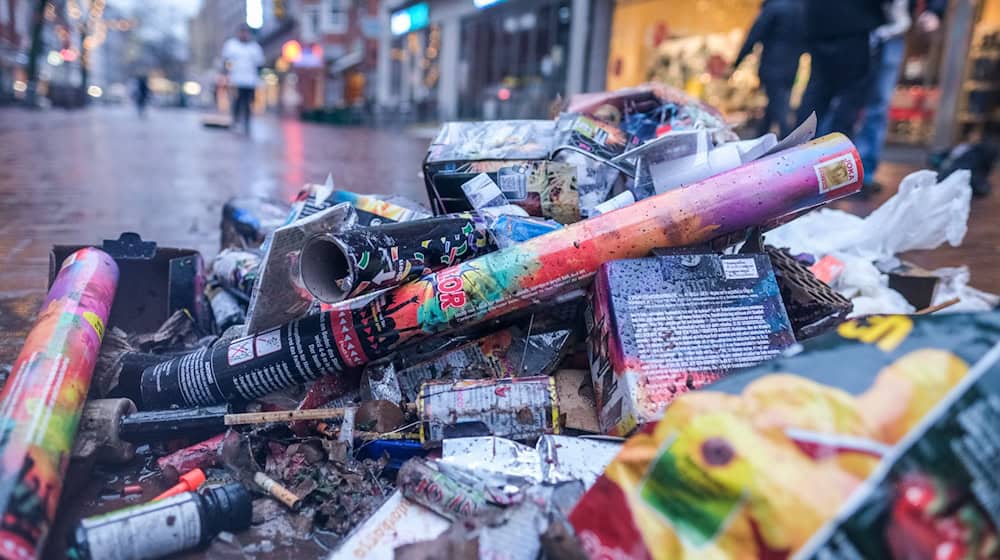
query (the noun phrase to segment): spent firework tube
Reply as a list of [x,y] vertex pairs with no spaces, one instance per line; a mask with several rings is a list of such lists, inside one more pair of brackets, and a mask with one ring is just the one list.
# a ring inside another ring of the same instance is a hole
[[0,396],[0,505],[3,511],[0,521],[0,559],[28,559],[37,557],[54,518],[78,424],[100,348],[105,328],[117,287],[118,267],[108,254],[93,248],[83,248],[67,257],[53,283]]
[[496,248],[490,241],[485,220],[469,212],[406,222],[367,227],[357,227],[334,233],[320,234],[309,239],[302,249],[300,264],[303,284],[314,297],[325,303],[336,303],[363,293],[395,286],[423,275],[481,255]]
[[842,134],[831,134],[688,186],[676,189],[513,246],[427,275],[393,289],[342,302],[322,313],[305,317],[276,328],[165,362],[144,370],[141,383],[143,405],[148,408],[206,405],[226,401],[245,401],[328,374],[342,373],[381,357],[418,338],[482,322],[541,303],[550,302],[558,295],[586,285],[604,262],[645,256],[654,248],[693,245],[776,220],[784,216],[858,192],[863,180],[860,158],[853,144]]
[[486,495],[480,490],[469,486],[442,473],[433,462],[416,456],[403,463],[398,472],[396,482],[404,497],[419,504],[452,521],[496,513],[496,507],[488,503]]

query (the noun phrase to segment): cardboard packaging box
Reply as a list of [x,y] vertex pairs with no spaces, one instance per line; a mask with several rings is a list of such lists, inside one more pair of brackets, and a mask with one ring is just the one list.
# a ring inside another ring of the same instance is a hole
[[725,256],[713,254],[680,254],[648,258],[613,261],[600,267],[591,294],[588,312],[588,350],[601,430],[612,435],[627,435],[639,425],[660,419],[666,405],[682,393],[702,387],[728,373],[757,364],[775,356],[795,342],[770,262],[764,254]]

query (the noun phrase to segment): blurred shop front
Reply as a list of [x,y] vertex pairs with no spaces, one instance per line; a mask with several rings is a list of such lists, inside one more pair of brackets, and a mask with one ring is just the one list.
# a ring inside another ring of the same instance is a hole
[[378,101],[382,110],[404,121],[429,121],[459,119],[502,119],[547,117],[551,106],[559,97],[578,92],[603,88],[613,3],[609,0],[430,0],[421,2],[388,2],[383,16],[387,21],[380,46]]
[[[750,55],[737,71],[729,72],[747,33],[759,11],[762,0],[692,0],[686,3],[669,0],[620,0],[615,4],[610,38],[606,89],[628,88],[653,79],[675,86],[723,110],[735,126],[750,124],[762,115],[767,101],[757,78],[757,53]],[[912,28],[906,38],[906,55],[890,110],[888,142],[940,149],[962,140],[984,136],[996,137],[1000,113],[1000,0],[951,0],[939,31],[928,34]],[[792,106],[796,108],[809,77],[809,56],[803,55],[792,97]]]
[[[607,89],[615,89],[633,86],[649,81],[659,81],[686,91],[725,112],[730,120],[737,124],[743,124],[762,113],[767,100],[760,90],[757,75],[757,56],[750,55],[730,80],[728,72],[741,47],[742,43],[760,8],[761,0],[693,0],[686,2],[666,0],[620,0],[615,6],[610,42],[607,75]],[[807,65],[800,65],[798,83],[807,81]]]

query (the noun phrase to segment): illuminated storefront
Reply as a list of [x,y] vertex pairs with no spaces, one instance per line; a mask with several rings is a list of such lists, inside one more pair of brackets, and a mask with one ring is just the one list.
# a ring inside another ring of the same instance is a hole
[[424,2],[387,2],[384,18],[389,24],[382,38],[379,66],[378,102],[383,111],[404,119],[424,121],[455,119],[535,118],[546,117],[554,100],[573,93],[603,88],[612,0],[429,0]]

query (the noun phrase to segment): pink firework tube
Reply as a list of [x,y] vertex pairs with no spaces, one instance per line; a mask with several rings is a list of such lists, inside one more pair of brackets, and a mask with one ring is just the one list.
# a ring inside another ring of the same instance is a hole
[[0,501],[3,513],[0,522],[0,558],[21,560],[37,558],[54,518],[80,415],[86,397],[117,285],[118,267],[111,257],[99,249],[85,248],[70,255],[63,264],[16,361],[0,397]]
[[863,178],[860,159],[854,145],[842,134],[832,134],[699,182],[662,194],[487,255],[430,274],[386,292],[342,302],[323,313],[298,319],[281,327],[147,368],[142,375],[142,401],[146,408],[166,408],[172,405],[193,406],[224,401],[244,401],[327,374],[343,372],[388,354],[408,341],[516,312],[538,303],[551,303],[556,296],[588,284],[601,264],[613,260],[642,257],[656,247],[677,247],[702,243],[753,226],[769,224],[785,216],[859,191]]

